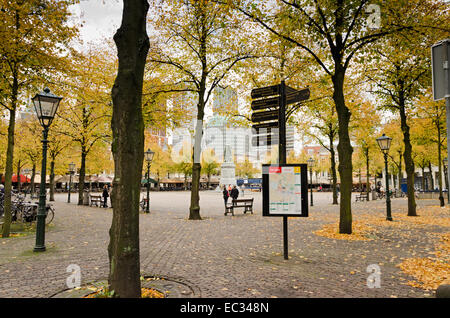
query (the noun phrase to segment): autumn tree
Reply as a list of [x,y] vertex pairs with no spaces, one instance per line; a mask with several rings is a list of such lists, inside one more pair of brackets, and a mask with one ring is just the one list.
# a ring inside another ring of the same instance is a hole
[[444,101],[433,102],[430,89],[427,93],[419,97],[417,101],[417,110],[419,114],[425,121],[422,126],[423,128],[424,141],[428,143],[435,144],[437,149],[438,182],[439,188],[439,198],[441,207],[445,205],[443,194],[442,174],[443,159],[442,154],[446,141],[446,110]]
[[108,93],[108,90],[112,82],[114,61],[104,60],[104,55],[99,55],[100,48],[93,48],[83,55],[78,54],[74,55],[73,60],[74,71],[71,77],[65,79],[65,84],[69,89],[66,98],[66,104],[59,110],[58,115],[62,120],[61,124],[57,126],[56,132],[68,137],[73,143],[77,144],[80,152],[79,186],[79,190],[78,206],[83,204],[84,183],[86,174],[86,163],[87,157],[92,150],[99,143],[109,143],[111,137],[109,131],[110,128],[109,121],[111,117],[111,99]]
[[355,143],[358,148],[360,157],[363,159],[366,172],[366,181],[365,179],[367,200],[370,198],[370,167],[371,159],[376,151],[380,151],[376,143],[377,136],[375,134],[380,122],[380,117],[377,113],[375,105],[369,101],[358,98],[360,99],[350,100],[349,106],[354,115],[351,125],[351,134]]
[[433,1],[414,1],[415,6],[400,6],[395,14],[399,20],[416,25],[412,32],[392,34],[384,38],[374,49],[373,73],[366,75],[376,86],[376,92],[383,102],[383,107],[399,114],[403,136],[405,169],[407,174],[408,208],[408,216],[417,216],[414,190],[414,161],[412,157],[412,148],[408,118],[411,114],[415,106],[414,100],[431,84],[430,77],[430,56],[429,47],[437,41],[445,32],[440,29],[441,24],[445,26],[444,21],[448,21],[448,14],[445,10],[445,4]]
[[201,146],[205,108],[213,91],[224,79],[239,62],[251,57],[252,46],[249,39],[244,39],[244,34],[250,38],[249,32],[245,32],[240,15],[234,14],[227,8],[209,0],[194,1],[189,0],[181,1],[156,1],[152,24],[156,29],[158,36],[149,58],[150,62],[166,65],[175,75],[171,91],[186,92],[193,92],[197,98],[197,110],[192,172],[192,183],[189,219],[194,220],[200,220],[199,190],[201,170]]
[[314,86],[314,102],[306,103],[299,115],[295,118],[295,122],[300,131],[303,132],[304,136],[316,142],[330,152],[330,167],[332,182],[333,204],[338,204],[337,182],[338,180],[336,165],[336,144],[338,137],[338,119],[332,98],[325,92],[329,91],[329,83],[326,78],[322,78],[317,85]]
[[34,117],[27,120],[21,120],[17,122],[17,127],[18,129],[16,133],[17,143],[16,147],[15,147],[18,152],[23,154],[26,158],[26,162],[28,166],[31,166],[31,180],[30,185],[31,195],[35,194],[34,193],[34,181],[36,174],[36,168],[40,161],[42,153],[42,145],[40,136],[42,128],[37,120],[36,121]]
[[[291,42],[308,53],[316,63],[317,71],[321,70],[331,78],[333,86],[333,99],[335,106],[339,124],[338,137],[339,172],[341,181],[340,214],[339,232],[350,234],[352,230],[351,199],[352,183],[352,147],[349,132],[349,128],[351,113],[347,106],[344,91],[344,86],[347,73],[354,60],[364,55],[364,50],[383,36],[411,27],[411,25],[399,25],[403,20],[396,19],[395,26],[385,15],[390,14],[394,5],[391,1],[381,1],[377,3],[383,6],[385,14],[378,20],[379,16],[371,3],[367,0],[346,1],[342,0],[313,0],[295,1],[291,2],[282,0],[277,2],[278,7],[283,9],[276,10],[271,6],[256,3],[252,1],[229,1],[243,13],[269,31]],[[278,26],[271,24],[274,14],[285,14],[290,25],[294,23],[297,27],[294,33],[287,34],[282,26]],[[371,13],[368,17],[365,12]]]
[[11,217],[11,181],[13,165],[14,142],[16,111],[31,92],[35,92],[43,87],[36,88],[36,84],[41,86],[43,82],[49,79],[49,75],[63,68],[63,60],[69,42],[76,34],[78,28],[67,23],[71,15],[69,6],[77,1],[67,0],[20,0],[16,1],[0,0],[0,18],[2,22],[0,26],[0,103],[8,112],[9,119],[8,134],[8,143],[6,155],[5,180],[5,219],[2,232],[3,237],[9,237]]

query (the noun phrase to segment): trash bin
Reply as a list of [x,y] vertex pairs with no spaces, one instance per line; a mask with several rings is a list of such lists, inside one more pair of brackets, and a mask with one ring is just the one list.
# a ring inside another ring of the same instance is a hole
[[89,190],[84,190],[83,197],[83,205],[85,205],[89,206],[90,196],[89,197],[90,193]]

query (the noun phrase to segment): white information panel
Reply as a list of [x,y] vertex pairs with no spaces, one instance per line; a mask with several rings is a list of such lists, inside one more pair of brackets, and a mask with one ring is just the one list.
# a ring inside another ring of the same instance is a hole
[[301,170],[300,166],[281,166],[277,167],[269,167],[269,213],[272,215],[283,214],[298,215],[302,215],[302,193]]

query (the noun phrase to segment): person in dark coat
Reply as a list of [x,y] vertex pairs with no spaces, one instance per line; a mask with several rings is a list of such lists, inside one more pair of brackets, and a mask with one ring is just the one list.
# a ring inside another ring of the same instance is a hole
[[225,185],[223,188],[223,195],[225,206],[227,205],[228,197],[229,197],[229,193]]
[[108,186],[106,185],[104,185],[103,192],[102,194],[104,202],[103,205],[104,208],[107,208],[107,198],[109,197]]
[[230,195],[235,201],[237,199],[239,195],[239,191],[236,186],[233,186],[233,190],[232,188]]

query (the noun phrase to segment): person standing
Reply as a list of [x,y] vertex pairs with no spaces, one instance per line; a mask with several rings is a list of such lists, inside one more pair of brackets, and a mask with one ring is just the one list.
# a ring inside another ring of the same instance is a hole
[[103,203],[103,207],[106,208],[107,208],[107,199],[109,196],[108,187],[105,183],[103,190],[103,193],[102,194],[104,202]]
[[225,207],[227,206],[228,196],[229,198],[229,193],[225,185],[223,187],[223,196]]
[[233,199],[234,200],[236,200],[238,198],[239,194],[239,192],[236,186],[233,186],[233,190],[232,188],[230,195]]

